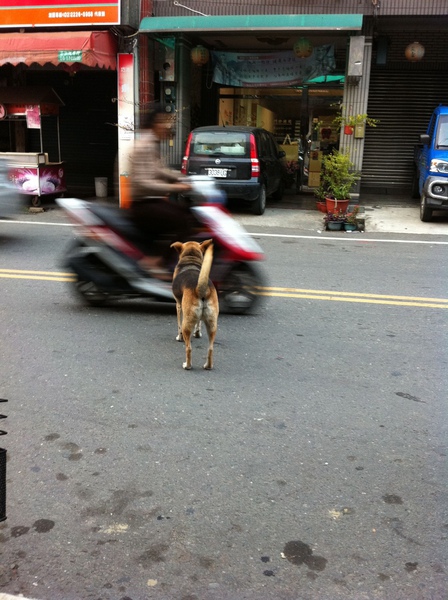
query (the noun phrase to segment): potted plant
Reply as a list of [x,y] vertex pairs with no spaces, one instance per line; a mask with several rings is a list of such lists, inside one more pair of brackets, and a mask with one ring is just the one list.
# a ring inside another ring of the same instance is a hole
[[346,211],[350,200],[350,193],[356,183],[360,178],[360,174],[353,170],[354,164],[352,163],[348,152],[341,152],[335,149],[331,153],[323,157],[322,164],[322,187],[326,195],[326,207],[328,212]]
[[345,220],[346,216],[344,211],[340,209],[339,211],[335,212],[328,211],[324,217],[324,221],[325,229],[332,230],[342,230]]
[[350,115],[344,114],[344,106],[341,106],[340,112],[333,120],[333,125],[339,130],[343,128],[346,135],[351,135],[358,127],[359,134],[355,137],[364,137],[365,126],[376,127],[380,120],[369,117],[367,113],[361,113]]
[[357,221],[357,217],[359,210],[359,205],[356,205],[351,212],[347,212],[345,215],[344,228],[347,231],[353,231],[357,229],[358,225]]
[[327,213],[326,202],[326,196],[328,195],[322,183],[316,188],[315,187],[313,192],[316,198],[316,207],[320,212]]

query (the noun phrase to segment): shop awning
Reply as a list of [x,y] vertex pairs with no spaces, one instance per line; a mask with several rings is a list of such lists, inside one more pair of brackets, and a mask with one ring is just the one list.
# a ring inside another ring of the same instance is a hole
[[43,65],[50,63],[54,65],[64,64],[71,65],[79,63],[87,66],[115,70],[116,66],[117,43],[110,31],[73,31],[71,32],[54,32],[8,33],[0,34],[0,66],[7,64],[17,65],[23,63],[29,66],[34,63]]
[[331,31],[344,30],[360,30],[362,26],[363,14],[270,14],[266,15],[246,15],[167,17],[144,17],[140,24],[139,32],[144,33],[217,32],[299,30],[305,31],[320,30]]

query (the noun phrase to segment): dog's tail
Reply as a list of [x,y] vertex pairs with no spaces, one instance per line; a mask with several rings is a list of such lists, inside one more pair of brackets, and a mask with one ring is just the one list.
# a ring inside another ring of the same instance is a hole
[[202,299],[205,298],[209,286],[208,282],[209,282],[210,273],[213,260],[213,244],[211,240],[209,240],[209,244],[206,248],[199,276],[198,281],[197,289],[198,297]]

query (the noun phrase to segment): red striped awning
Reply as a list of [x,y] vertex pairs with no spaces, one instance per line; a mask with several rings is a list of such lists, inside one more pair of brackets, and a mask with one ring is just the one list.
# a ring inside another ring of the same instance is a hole
[[22,63],[28,66],[35,64],[44,65],[49,63],[55,65],[65,64],[71,66],[79,63],[89,67],[96,67],[106,69],[116,70],[117,41],[109,31],[73,31],[71,32],[42,32],[6,33],[0,34],[0,66],[7,64],[17,65]]

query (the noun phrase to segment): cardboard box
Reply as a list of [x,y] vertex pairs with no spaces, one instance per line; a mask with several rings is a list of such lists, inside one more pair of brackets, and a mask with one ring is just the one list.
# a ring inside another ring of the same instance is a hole
[[322,167],[322,152],[317,150],[312,150],[310,153],[309,167],[309,171],[312,172],[320,172]]
[[320,172],[309,172],[308,181],[308,187],[318,187],[320,184]]

